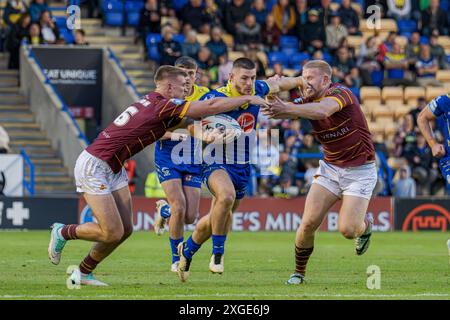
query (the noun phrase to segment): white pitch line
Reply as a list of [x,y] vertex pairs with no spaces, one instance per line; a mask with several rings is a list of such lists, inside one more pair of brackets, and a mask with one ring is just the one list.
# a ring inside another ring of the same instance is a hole
[[[190,294],[160,295],[151,296],[143,295],[89,295],[86,297],[99,298],[116,298],[114,297],[143,298],[151,299],[160,298],[196,298],[219,297],[270,297],[291,298],[295,297],[300,298],[320,297],[327,298],[360,298],[364,297],[371,298],[391,298],[414,297],[450,297],[450,294],[431,293],[413,294],[308,294],[303,294]],[[3,299],[32,298],[42,299],[65,298],[85,298],[86,296],[78,295],[80,296],[74,295],[2,295],[0,298]]]

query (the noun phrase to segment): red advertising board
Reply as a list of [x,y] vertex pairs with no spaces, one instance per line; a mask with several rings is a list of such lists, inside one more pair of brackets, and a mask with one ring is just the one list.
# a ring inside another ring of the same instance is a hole
[[[246,198],[242,200],[238,209],[233,215],[232,231],[295,231],[301,223],[301,219],[304,209],[305,197],[286,200],[284,199],[262,198]],[[393,212],[392,201],[390,197],[380,198],[371,199],[368,211],[372,213],[374,217],[374,231],[389,231],[393,230]],[[151,199],[143,197],[133,197],[133,221],[135,231],[140,230],[152,230],[155,212],[155,203],[157,199]],[[321,226],[320,230],[325,231],[338,231],[338,214],[341,203],[337,203],[330,211]],[[79,203],[80,223],[92,221],[92,215],[83,198]],[[202,198],[200,205],[200,216],[207,214],[210,208],[210,199]],[[193,230],[194,226],[190,225],[188,229]]]

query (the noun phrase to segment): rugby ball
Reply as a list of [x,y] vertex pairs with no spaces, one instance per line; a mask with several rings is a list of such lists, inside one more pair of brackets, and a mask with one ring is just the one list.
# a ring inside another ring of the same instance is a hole
[[217,128],[222,134],[224,131],[229,130],[233,133],[228,135],[223,143],[229,143],[239,138],[242,133],[241,127],[237,121],[233,118],[227,115],[223,114],[219,114],[217,115],[209,116],[202,119],[201,122],[202,130],[207,131],[212,131]]

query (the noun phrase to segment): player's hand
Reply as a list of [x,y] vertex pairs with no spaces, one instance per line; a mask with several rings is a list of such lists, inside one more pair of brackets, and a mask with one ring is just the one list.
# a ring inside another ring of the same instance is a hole
[[258,96],[249,96],[250,101],[248,102],[251,104],[255,105],[259,105],[259,106],[264,108],[265,107],[269,107],[269,101],[268,103],[265,99]]
[[272,96],[270,99],[271,103],[270,103],[269,107],[265,108],[262,109],[262,113],[270,118],[275,118],[275,119],[279,118],[283,118],[284,116],[283,114],[286,108],[286,103],[277,96]]
[[171,141],[183,141],[187,140],[188,136],[189,135],[181,133],[173,132],[172,132],[170,137]]
[[432,148],[432,152],[433,156],[437,158],[441,158],[441,157],[445,156],[445,149],[443,145],[443,144],[436,143]]

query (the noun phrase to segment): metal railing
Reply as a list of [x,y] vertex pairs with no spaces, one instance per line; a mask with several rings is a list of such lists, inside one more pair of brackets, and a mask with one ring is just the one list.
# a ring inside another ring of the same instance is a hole
[[25,45],[26,50],[28,50],[28,56],[35,61],[36,65],[38,66],[41,73],[44,76],[45,80],[45,84],[48,84],[51,88],[53,92],[56,96],[60,102],[62,107],[61,111],[66,113],[69,117],[70,118],[72,123],[76,129],[78,134],[78,138],[82,139],[89,146],[89,142],[76,121],[72,113],[64,101],[59,93],[51,82],[50,80],[44,71],[44,69],[36,57],[32,49],[29,45]]
[[[35,185],[35,167],[30,158],[26,152],[25,149],[21,148],[20,153],[24,161],[24,169],[23,184],[26,189],[30,195],[34,195],[35,191],[34,189]],[[27,181],[25,173],[27,167],[28,165],[29,170],[28,175],[29,181]]]

